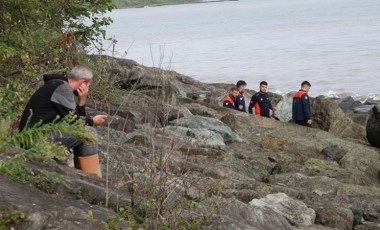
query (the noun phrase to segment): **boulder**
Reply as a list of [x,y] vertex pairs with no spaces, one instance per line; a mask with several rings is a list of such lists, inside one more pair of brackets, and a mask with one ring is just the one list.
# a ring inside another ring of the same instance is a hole
[[361,105],[359,106],[354,108],[354,113],[359,113],[366,114],[370,113],[370,112],[374,106],[375,105]]
[[324,176],[319,176],[309,177],[299,173],[295,173],[289,177],[287,184],[289,187],[304,190],[307,192],[311,192],[317,195],[321,196],[326,195],[330,195],[335,196],[342,192],[343,186],[342,188],[342,183],[337,180],[338,179],[331,178]]
[[350,95],[349,97],[339,98],[335,99],[335,100],[338,104],[341,109],[346,113],[352,113],[356,107],[360,106],[363,104],[359,101],[355,101]]
[[355,145],[350,148],[344,156],[339,162],[339,165],[353,174],[362,174],[362,181],[350,181],[354,184],[367,185],[379,185],[380,183],[379,177],[380,173],[380,154],[373,149],[369,148],[365,149],[361,146]]
[[129,133],[129,132],[133,132],[135,125],[134,121],[125,119],[125,118],[115,115],[116,116],[112,116],[108,117],[108,118],[103,126],[108,126],[113,129]]
[[366,133],[368,141],[371,145],[376,147],[380,148],[380,104],[377,104],[377,105],[373,107],[372,111],[368,119],[366,127]]
[[348,96],[350,97],[340,98],[333,98],[338,104],[339,106],[347,116],[351,118],[357,124],[365,126],[369,111],[372,107],[374,105],[364,105],[359,101],[355,101],[352,97]]
[[213,109],[197,103],[189,103],[182,105],[187,108],[193,115],[197,115],[206,117],[219,118],[219,116],[216,110]]
[[351,210],[347,208],[339,207],[334,208],[326,207],[322,207],[324,208],[316,209],[317,214],[316,217],[316,223],[338,229],[346,230],[350,230],[353,228],[354,216]]
[[[58,195],[54,195],[52,194],[49,196],[37,189],[25,184],[19,184],[9,179],[2,175],[0,175],[0,193],[2,194],[0,197],[0,202],[2,207],[12,207],[24,213],[29,216],[30,221],[25,223],[23,227],[20,226],[16,229],[85,229],[104,229],[93,220],[98,218],[99,222],[106,220],[109,216],[116,215],[112,210],[92,205],[82,200],[74,200],[64,199]],[[93,219],[88,216],[88,211],[92,209]]]
[[283,100],[283,97],[280,95],[275,93],[269,92],[268,91],[268,95],[270,99],[271,103],[273,107],[277,107],[276,106],[281,100]]
[[292,120],[292,104],[293,96],[294,92],[289,92],[291,93],[288,93],[281,98],[283,99],[279,101],[276,106],[272,105],[274,106],[274,110],[275,116],[279,118],[280,120],[284,122],[288,122]]
[[330,145],[323,149],[321,153],[324,157],[326,160],[338,162],[342,159],[347,152],[346,150],[339,146],[332,144],[334,145]]
[[269,207],[255,206],[248,205],[238,200],[234,199],[229,199],[226,201],[221,203],[219,212],[213,221],[208,228],[211,230],[218,229],[222,230],[227,229],[249,229],[253,230],[270,229],[276,229],[289,230],[293,228],[286,219],[279,213]]
[[362,141],[366,141],[365,135],[365,131],[364,127],[357,124],[353,122],[350,118],[346,116],[342,110],[332,99],[322,96],[318,96],[311,102],[312,106],[313,127],[315,127],[332,133],[338,136],[345,138],[349,138],[356,139]]
[[201,147],[208,147],[217,149],[225,146],[225,141],[221,134],[204,128],[190,128],[178,126],[169,126],[165,128],[165,132],[171,136],[175,136],[174,140],[175,139],[182,144],[185,144],[186,146]]
[[281,215],[285,217],[292,225],[299,226],[309,226],[313,225],[316,217],[315,211],[312,209],[307,207],[303,202],[289,197],[284,193],[278,193],[276,194],[268,194],[265,198],[259,199],[253,199],[249,204],[255,207],[269,208]]
[[241,137],[228,126],[219,120],[218,119],[198,116],[189,116],[191,117],[186,117],[169,122],[169,124],[175,126],[179,126],[194,129],[205,129],[220,134],[223,138],[225,143],[239,142],[243,141]]

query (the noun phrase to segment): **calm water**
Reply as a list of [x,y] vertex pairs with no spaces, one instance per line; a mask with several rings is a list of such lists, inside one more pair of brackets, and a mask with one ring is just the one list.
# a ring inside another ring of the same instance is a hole
[[300,82],[306,79],[312,83],[311,95],[315,96],[320,94],[329,95],[380,95],[380,0],[240,0],[240,1],[200,4],[195,4],[115,10],[110,15],[115,22],[107,29],[108,36],[114,36],[118,42],[116,46],[117,56],[136,60],[141,64],[169,69],[191,76],[203,82],[218,82],[235,83],[239,79],[247,80],[249,88],[256,89],[261,80],[267,80],[271,91],[284,93],[298,89]]

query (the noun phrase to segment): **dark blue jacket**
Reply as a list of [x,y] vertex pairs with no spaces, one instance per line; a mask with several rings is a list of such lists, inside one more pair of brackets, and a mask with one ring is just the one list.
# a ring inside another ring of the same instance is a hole
[[259,92],[252,96],[248,110],[251,115],[253,112],[253,108],[255,108],[255,113],[256,115],[270,118],[270,110],[273,110],[269,97],[267,93]]
[[305,121],[311,119],[311,113],[309,97],[306,91],[300,90],[299,91],[295,93],[293,97],[292,114],[292,118],[294,122]]
[[[236,109],[243,112],[246,112],[246,106],[244,97],[243,93],[239,93],[239,94],[235,100],[235,103]],[[241,105],[244,107],[240,110],[239,108],[240,104]]]

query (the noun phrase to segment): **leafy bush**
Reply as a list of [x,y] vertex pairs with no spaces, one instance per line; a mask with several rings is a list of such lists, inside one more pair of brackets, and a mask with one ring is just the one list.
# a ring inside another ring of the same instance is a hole
[[62,176],[55,174],[49,175],[41,171],[39,172],[35,172],[25,169],[25,164],[28,160],[39,159],[51,159],[54,157],[61,157],[65,155],[66,148],[64,146],[49,142],[47,138],[47,134],[55,134],[57,135],[66,134],[79,137],[86,142],[92,143],[96,138],[93,133],[87,131],[83,119],[80,119],[73,122],[74,116],[72,115],[68,115],[60,121],[56,123],[47,124],[40,126],[36,126],[22,131],[11,136],[4,136],[0,137],[0,150],[10,146],[17,147],[25,147],[29,149],[13,156],[8,160],[4,161],[0,161],[0,173],[5,174],[22,183],[31,183],[36,187],[46,192],[49,192],[53,186],[59,182]]

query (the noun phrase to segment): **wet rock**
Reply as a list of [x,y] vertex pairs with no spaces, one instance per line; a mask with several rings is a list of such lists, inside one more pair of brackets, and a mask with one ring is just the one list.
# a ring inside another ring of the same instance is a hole
[[324,157],[326,160],[338,162],[342,159],[347,152],[346,150],[345,150],[341,147],[337,145],[330,145],[323,149],[321,153]]
[[267,229],[277,229],[288,230],[292,229],[292,228],[288,221],[279,213],[268,207],[254,206],[248,205],[242,202],[235,199],[228,199],[228,200],[220,204],[221,209],[214,220],[207,229],[213,230],[216,229],[250,229],[254,230]]
[[346,113],[352,113],[356,107],[360,106],[363,104],[359,101],[355,101],[350,95],[349,97],[341,98],[336,99],[336,101],[341,109]]
[[369,113],[374,106],[375,105],[361,105],[359,106],[354,108],[354,113],[361,113],[365,114]]
[[302,201],[296,200],[287,196],[286,194],[282,193],[275,194],[268,194],[265,198],[259,199],[253,199],[249,204],[255,207],[264,207],[269,208],[281,215],[285,217],[292,225],[301,226],[310,226],[314,224],[315,219],[316,215],[314,210],[306,206]]
[[367,122],[366,129],[367,138],[370,144],[376,147],[380,148],[380,104],[376,104],[378,105],[374,106]]

